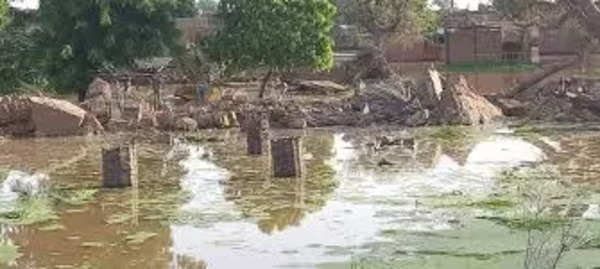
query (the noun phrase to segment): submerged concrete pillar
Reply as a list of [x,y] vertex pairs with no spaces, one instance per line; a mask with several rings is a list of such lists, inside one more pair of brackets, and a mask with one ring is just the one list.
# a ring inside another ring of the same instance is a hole
[[269,151],[266,148],[270,136],[269,131],[269,123],[267,117],[254,115],[247,118],[244,125],[245,125],[244,129],[246,130],[247,138],[247,150],[249,155],[261,155]]
[[273,176],[278,178],[287,177],[300,177],[302,174],[301,159],[301,139],[298,137],[287,137],[283,138],[271,140],[271,148],[272,162]]
[[117,146],[102,150],[102,167],[103,187],[110,188],[120,188],[133,186],[137,186],[137,176],[138,172],[136,146],[133,142],[125,146]]

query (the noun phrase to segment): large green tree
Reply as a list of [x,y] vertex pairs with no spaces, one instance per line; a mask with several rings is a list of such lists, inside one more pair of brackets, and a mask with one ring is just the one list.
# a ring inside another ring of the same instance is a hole
[[39,36],[40,47],[44,49],[44,68],[53,86],[60,90],[79,90],[81,100],[85,95],[85,89],[92,77],[94,72],[100,69],[127,66],[136,58],[166,55],[176,48],[178,34],[174,22],[174,14],[179,5],[179,0],[118,0],[40,0],[39,20],[42,32]]
[[273,73],[282,70],[305,67],[320,70],[330,69],[333,64],[333,56],[332,41],[330,34],[336,11],[335,6],[328,0],[220,0],[218,12],[223,24],[209,46],[209,53],[215,61],[227,64],[228,68],[236,70],[259,69],[259,68],[268,70],[261,87],[261,97],[263,97],[266,85]]

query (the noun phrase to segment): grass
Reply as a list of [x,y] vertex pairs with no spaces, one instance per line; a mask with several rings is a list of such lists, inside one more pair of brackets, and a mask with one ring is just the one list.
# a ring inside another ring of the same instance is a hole
[[99,191],[96,189],[83,189],[79,190],[65,191],[60,191],[54,194],[52,197],[59,201],[65,203],[69,205],[82,205],[93,200],[95,198],[95,194]]
[[18,253],[18,246],[16,246],[12,243],[4,240],[0,240],[0,265],[4,265],[12,263],[18,258],[22,255]]
[[53,209],[50,202],[47,198],[39,197],[33,197],[29,198],[21,198],[17,201],[16,208],[12,211],[0,214],[0,224],[17,225],[28,225],[48,222],[49,221],[60,219]]
[[485,219],[514,230],[518,230],[531,231],[531,230],[544,231],[553,228],[562,226],[566,224],[567,220],[563,218],[557,217],[533,217],[515,218],[493,217],[482,216],[476,218],[481,219]]
[[436,139],[448,141],[454,141],[458,140],[463,139],[470,136],[469,132],[465,127],[453,126],[444,126],[437,128],[430,134],[429,133],[429,137]]
[[502,61],[498,62],[468,62],[453,64],[446,65],[442,67],[442,71],[447,72],[482,73],[510,73],[529,72],[541,67],[541,65],[522,62],[505,62]]
[[38,228],[38,230],[43,231],[53,231],[64,230],[66,229],[63,225],[56,223],[52,223],[54,224],[51,224]]

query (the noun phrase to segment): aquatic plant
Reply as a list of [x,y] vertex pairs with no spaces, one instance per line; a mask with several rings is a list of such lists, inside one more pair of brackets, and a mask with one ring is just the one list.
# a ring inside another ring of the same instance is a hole
[[157,233],[142,231],[136,233],[135,234],[129,235],[125,238],[128,245],[129,244],[141,244],[145,242],[147,240],[157,235]]
[[64,230],[66,229],[65,226],[62,225],[57,223],[54,223],[38,228],[38,230],[43,231],[51,231]]
[[65,203],[69,205],[82,205],[93,200],[95,195],[98,191],[97,189],[82,189],[80,190],[56,191],[52,193],[52,197],[58,201]]
[[51,206],[51,202],[48,198],[42,197],[22,197],[17,200],[14,210],[0,214],[0,224],[21,225],[29,225],[39,223],[44,223],[53,220],[59,219],[56,213]]
[[7,265],[12,263],[22,255],[18,252],[18,246],[14,245],[12,242],[5,240],[0,240],[0,264]]

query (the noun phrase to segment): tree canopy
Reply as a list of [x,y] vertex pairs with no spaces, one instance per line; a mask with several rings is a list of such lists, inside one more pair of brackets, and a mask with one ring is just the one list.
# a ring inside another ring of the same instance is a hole
[[173,14],[179,6],[179,0],[123,0],[119,1],[105,0],[40,0],[39,19],[41,30],[39,37],[39,45],[44,48],[44,68],[54,87],[64,90],[82,89],[88,85],[93,72],[99,69],[125,66],[131,64],[133,59],[154,56],[161,56],[173,51],[176,47],[178,32],[175,27]]
[[328,0],[220,0],[218,13],[223,23],[209,47],[209,55],[218,62],[225,62],[229,67],[237,70],[263,68],[274,71],[302,67],[306,67],[319,70],[330,69],[333,64],[333,56],[332,41],[330,34],[336,10],[335,6]]
[[0,30],[3,29],[8,22],[9,18],[9,4],[7,0],[0,0]]

